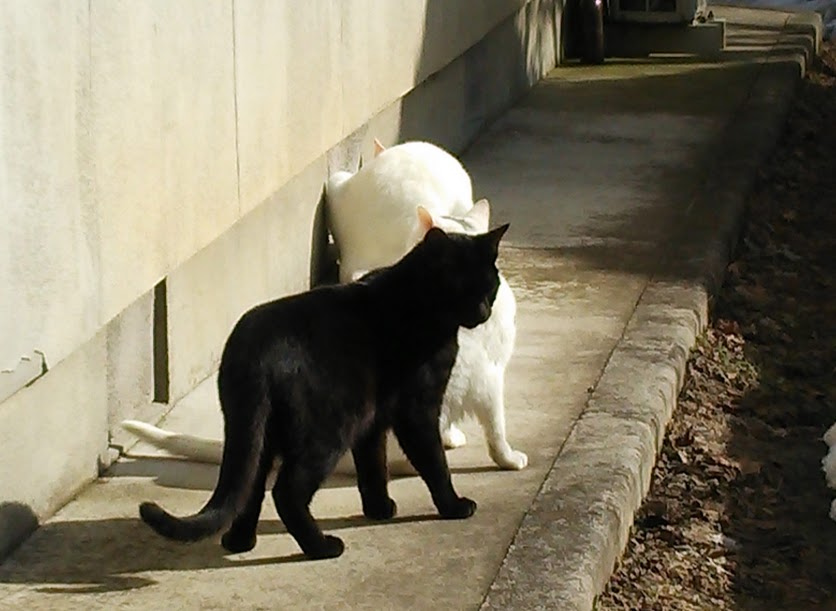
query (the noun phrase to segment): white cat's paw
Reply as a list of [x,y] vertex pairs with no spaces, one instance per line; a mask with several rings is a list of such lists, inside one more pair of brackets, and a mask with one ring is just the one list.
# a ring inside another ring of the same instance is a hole
[[494,457],[496,464],[502,468],[508,470],[520,470],[526,467],[528,463],[528,458],[526,454],[522,452],[514,450],[511,451],[500,456]]
[[836,446],[836,424],[832,424],[823,436],[823,441],[830,447]]
[[465,434],[454,425],[450,425],[449,427],[441,432],[442,441],[445,449],[454,449],[466,445],[467,441]]
[[828,487],[836,490],[836,445],[830,447],[829,451],[822,460],[822,468],[825,474]]

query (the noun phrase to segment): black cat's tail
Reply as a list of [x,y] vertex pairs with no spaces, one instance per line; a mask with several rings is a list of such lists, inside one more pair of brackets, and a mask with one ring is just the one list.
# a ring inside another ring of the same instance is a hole
[[[265,430],[269,408],[266,394],[262,394],[249,422],[240,424],[250,430],[237,430],[233,422],[227,422],[223,454],[218,481],[212,496],[203,508],[196,514],[181,518],[174,516],[153,502],[143,502],[139,508],[140,517],[159,534],[173,540],[188,542],[196,541],[216,534],[227,529],[238,514],[243,510],[255,484],[256,475],[264,445]],[[233,413],[242,413],[250,410],[239,410],[232,408]]]

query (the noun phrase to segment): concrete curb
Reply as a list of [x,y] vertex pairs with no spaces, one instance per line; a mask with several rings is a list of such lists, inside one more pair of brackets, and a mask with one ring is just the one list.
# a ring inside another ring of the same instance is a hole
[[[482,605],[482,609],[592,609],[627,542],[635,513],[649,487],[651,474],[684,377],[688,354],[706,325],[711,294],[719,288],[743,221],[745,197],[752,187],[758,168],[777,144],[804,68],[811,54],[800,63],[764,60],[743,104],[735,112],[718,147],[724,156],[710,162],[702,187],[688,208],[710,207],[714,214],[689,214],[669,245],[672,256],[663,268],[676,274],[658,273],[647,284],[588,401],[524,520]],[[821,24],[807,14],[789,17],[780,36],[796,35],[800,27],[811,27],[820,39]]]

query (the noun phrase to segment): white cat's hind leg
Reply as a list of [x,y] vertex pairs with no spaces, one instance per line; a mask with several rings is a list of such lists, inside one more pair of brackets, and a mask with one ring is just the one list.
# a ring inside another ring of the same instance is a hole
[[519,470],[525,468],[529,462],[526,453],[511,448],[506,439],[504,399],[504,370],[497,375],[488,376],[489,380],[482,381],[488,384],[487,391],[482,397],[483,401],[474,406],[474,411],[484,431],[490,457],[499,467],[509,470]]
[[443,445],[445,449],[454,449],[466,445],[467,441],[465,434],[454,424],[450,420],[447,410],[443,409],[439,419],[439,426]]
[[467,441],[465,434],[457,427],[451,424],[448,428],[441,431],[442,441],[445,449],[454,449],[466,445]]

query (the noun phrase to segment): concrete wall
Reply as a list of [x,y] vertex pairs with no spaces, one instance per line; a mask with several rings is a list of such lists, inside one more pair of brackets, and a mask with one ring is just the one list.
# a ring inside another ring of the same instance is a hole
[[[554,0],[187,0],[0,0],[0,261],[0,369],[14,370],[0,375],[0,503],[24,503],[42,518],[59,506],[108,459],[107,444],[126,440],[112,427],[126,415],[154,419],[216,368],[224,339],[237,317],[254,303],[308,287],[323,252],[322,186],[330,171],[355,167],[375,136],[388,143],[420,137],[460,151],[490,119],[554,65],[559,8]],[[163,343],[155,347],[155,286],[165,287],[163,318]],[[49,372],[24,372],[20,356],[42,352]],[[166,372],[164,404],[154,403],[155,367]],[[23,479],[17,466],[31,463]],[[20,390],[21,379],[35,381]]]

